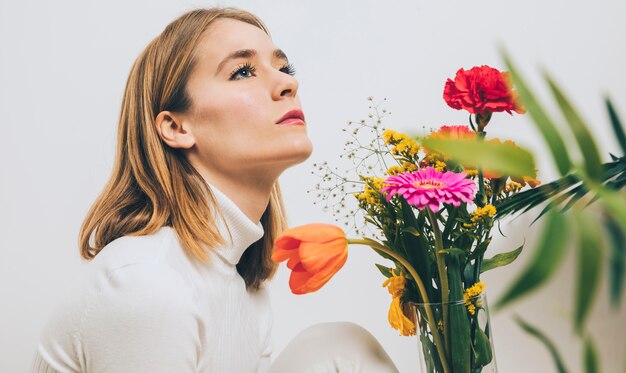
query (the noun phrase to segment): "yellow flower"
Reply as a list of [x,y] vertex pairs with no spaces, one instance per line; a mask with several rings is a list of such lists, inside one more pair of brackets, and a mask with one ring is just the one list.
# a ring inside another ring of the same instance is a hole
[[368,179],[371,183],[372,184],[371,188],[378,192],[383,186],[383,182],[387,179],[386,178],[380,177],[369,177]]
[[467,229],[472,229],[476,227],[481,223],[490,226],[494,223],[490,219],[496,214],[496,209],[492,204],[488,204],[483,207],[479,207],[473,212],[470,215],[471,222],[463,223],[463,227]]
[[383,131],[383,138],[386,144],[393,145],[408,137],[405,134],[399,133],[397,131],[390,129],[386,129],[388,130]]
[[471,315],[474,315],[476,311],[476,306],[470,302],[466,302],[466,304],[468,311]]
[[389,175],[395,175],[404,172],[404,170],[402,167],[395,165],[390,167],[389,167],[386,173]]
[[505,192],[508,193],[515,193],[519,191],[522,187],[523,186],[519,183],[514,181],[511,181],[507,183],[505,187]]
[[412,156],[416,155],[419,151],[420,147],[415,140],[405,135],[402,136],[406,136],[400,140],[391,150],[392,154],[396,155],[399,154],[403,154],[407,156]]
[[402,167],[403,167],[405,171],[410,172],[417,170],[418,166],[413,163],[405,161],[404,163],[403,161]]
[[390,294],[394,297],[398,297],[402,295],[406,281],[405,277],[401,275],[396,275],[392,269],[392,277],[390,277],[383,282],[383,287],[387,287]]
[[383,138],[386,144],[390,144],[394,139],[394,137],[395,131],[393,130],[388,129],[384,131],[383,132]]
[[388,320],[393,329],[400,330],[400,335],[405,336],[415,335],[415,324],[405,315],[400,299],[404,291],[406,279],[403,275],[397,275],[392,269],[392,276],[384,281],[382,286],[387,288],[392,297],[392,301],[388,313]]
[[404,140],[403,140],[397,144],[395,148],[396,152],[401,153],[406,151],[409,146],[409,144]]
[[387,145],[392,145],[391,154],[396,155],[401,154],[407,156],[413,156],[419,153],[420,147],[416,141],[412,138],[405,134],[398,132],[394,130],[388,129],[384,130],[382,135],[384,140]]
[[421,161],[428,165],[435,167],[437,162],[440,161],[444,161],[445,163],[446,158],[442,155],[438,153],[432,152],[430,152],[424,157],[425,158]]
[[483,306],[479,303],[475,301],[477,300],[472,301],[471,299],[479,295],[484,291],[485,283],[483,282],[478,282],[465,290],[464,294],[463,294],[466,307],[467,307],[470,314],[474,315],[476,311],[476,305]]
[[415,325],[404,313],[400,301],[400,297],[393,297],[391,305],[388,314],[388,320],[393,329],[399,330],[401,336],[408,336],[415,335]]
[[472,177],[476,177],[478,174],[478,170],[476,169],[465,169],[464,171],[468,176]]
[[387,169],[386,173],[391,176],[399,174],[405,172],[412,172],[417,170],[419,168],[414,163],[406,161],[404,161],[401,166],[396,165],[392,166]]
[[481,281],[481,282],[476,283],[469,288],[465,289],[465,293],[468,297],[469,298],[474,297],[480,294],[484,291],[485,285],[485,283]]
[[524,176],[522,180],[532,188],[535,188],[536,186],[541,184],[541,181],[540,181],[533,177],[529,176]]
[[471,215],[471,219],[472,223],[477,223],[483,221],[488,218],[492,218],[495,214],[496,213],[496,209],[493,205],[489,204],[488,204],[483,207],[478,207]]
[[359,175],[359,178],[366,182],[363,193],[354,193],[355,198],[361,203],[371,204],[373,205],[381,203],[381,198],[384,198],[379,191],[383,186],[384,179],[386,178],[370,176],[365,176]]
[[439,172],[444,172],[444,170],[446,167],[447,166],[445,162],[441,161],[436,161],[435,164],[435,170]]

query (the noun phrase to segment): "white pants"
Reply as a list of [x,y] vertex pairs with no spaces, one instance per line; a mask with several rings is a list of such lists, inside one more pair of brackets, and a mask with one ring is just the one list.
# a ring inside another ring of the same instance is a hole
[[[314,325],[300,332],[280,353],[274,360],[267,373],[398,373],[399,371],[383,348],[371,333],[356,324],[348,322],[328,322]],[[44,373],[57,373],[37,353],[31,372]]]
[[273,362],[268,373],[360,373],[398,373],[399,371],[383,348],[373,335],[365,329],[356,324],[348,322],[328,322],[314,325],[300,332],[280,353]]

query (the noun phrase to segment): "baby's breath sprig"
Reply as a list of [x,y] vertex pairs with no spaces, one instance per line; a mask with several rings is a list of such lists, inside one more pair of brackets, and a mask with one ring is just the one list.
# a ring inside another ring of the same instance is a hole
[[[346,208],[350,201],[346,201],[346,197],[351,194],[357,189],[357,185],[362,183],[361,181],[351,180],[340,174],[337,167],[330,166],[327,161],[320,163],[314,163],[312,166],[316,168],[311,173],[321,177],[321,181],[315,185],[315,190],[317,199],[314,204],[323,202],[322,211],[326,212],[331,210],[336,222],[341,219],[345,219],[344,225],[349,226],[349,221],[351,217],[355,220],[356,209],[347,211],[344,215],[342,211]],[[312,190],[307,190],[308,194]],[[347,192],[346,187],[350,188]]]
[[[313,164],[314,168],[312,172],[321,178],[319,183],[315,185],[318,200],[313,203],[323,202],[323,212],[331,209],[336,221],[343,220],[345,226],[350,226],[358,235],[367,230],[379,238],[378,232],[372,232],[362,215],[375,209],[377,202],[375,195],[378,191],[373,189],[367,178],[373,178],[388,170],[388,164],[394,163],[402,167],[402,163],[393,157],[390,149],[383,139],[382,132],[386,130],[382,126],[382,119],[392,114],[387,109],[381,108],[381,102],[374,104],[374,100],[371,96],[366,99],[370,102],[368,118],[357,121],[347,121],[348,128],[341,129],[351,137],[345,142],[344,151],[339,157],[350,160],[355,166],[344,171],[339,171],[338,167],[329,165],[327,161]],[[369,199],[364,196],[368,195]]]

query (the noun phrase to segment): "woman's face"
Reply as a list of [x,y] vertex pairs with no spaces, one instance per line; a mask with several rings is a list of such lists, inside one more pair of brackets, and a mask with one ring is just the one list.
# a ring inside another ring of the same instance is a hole
[[[288,167],[306,160],[312,152],[312,144],[307,134],[306,124],[294,125],[277,124],[278,120],[289,111],[302,108],[298,95],[298,82],[289,72],[287,57],[281,55],[268,35],[256,26],[237,20],[222,18],[215,21],[204,33],[196,50],[196,65],[190,75],[186,89],[193,102],[190,111],[183,116],[195,142],[187,151],[191,161],[200,164],[207,172],[220,174],[246,171],[261,175],[276,177]],[[248,56],[229,58],[233,53],[242,50],[257,51]]]

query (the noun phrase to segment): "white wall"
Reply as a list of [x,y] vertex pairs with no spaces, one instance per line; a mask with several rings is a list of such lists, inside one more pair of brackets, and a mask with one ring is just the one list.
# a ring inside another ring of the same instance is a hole
[[[466,122],[466,113],[449,109],[442,99],[443,84],[458,68],[486,64],[503,69],[496,45],[503,42],[533,85],[547,98],[539,68],[543,66],[553,74],[593,126],[605,152],[619,152],[609,130],[601,99],[608,92],[626,119],[626,55],[624,42],[626,3],[617,0],[581,1],[408,1],[224,1],[217,4],[243,7],[260,16],[268,25],[276,44],[287,52],[296,68],[302,102],[315,150],[309,160],[281,175],[291,226],[317,221],[334,222],[334,218],[314,203],[314,193],[308,193],[320,179],[311,174],[313,163],[325,160],[340,166],[338,155],[347,139],[341,131],[347,120],[365,119],[368,112],[366,97],[387,98],[386,107],[393,113],[384,124],[402,131]],[[2,1],[0,5],[0,176],[0,372],[18,372],[27,370],[40,330],[57,299],[84,269],[77,250],[77,233],[85,213],[108,179],[112,166],[116,124],[123,87],[132,63],[144,46],[178,15],[196,6],[209,6],[217,3],[178,1]],[[276,320],[274,341],[277,354],[296,333],[312,323],[348,319],[364,326],[379,339],[402,372],[417,372],[417,343],[415,338],[399,337],[387,324],[386,315],[390,300],[373,262],[384,263],[367,247],[352,247],[347,264],[326,287],[313,295],[293,296],[287,288],[288,270],[282,266],[271,287]],[[553,371],[547,351],[512,323],[510,314],[521,314],[555,338],[575,371],[580,371],[580,346],[573,341],[569,323],[575,263],[570,257],[549,287],[493,317],[497,361],[501,372]],[[590,324],[595,337],[601,339],[603,372],[621,372],[625,347],[626,317],[623,306],[619,313],[608,312],[604,290]],[[494,240],[492,252],[511,250],[527,238],[528,248],[516,264],[484,275],[492,304],[532,255],[531,245],[538,227],[528,228],[530,215],[502,227],[508,237]],[[527,116],[496,115],[488,127],[489,135],[512,139],[537,152],[541,178],[546,181],[556,175],[541,141]]]

